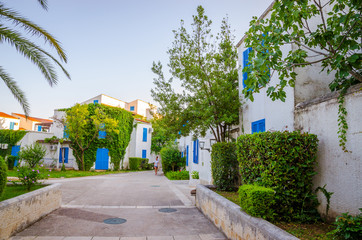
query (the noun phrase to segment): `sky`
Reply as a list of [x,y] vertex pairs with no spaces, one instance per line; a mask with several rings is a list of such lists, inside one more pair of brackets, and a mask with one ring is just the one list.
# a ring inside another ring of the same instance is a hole
[[[174,39],[172,31],[179,27],[181,19],[185,21],[185,27],[189,27],[192,21],[192,15],[196,15],[196,9],[199,4],[205,8],[205,13],[213,22],[213,34],[219,32],[222,19],[227,16],[231,27],[234,31],[235,45],[248,29],[252,16],[260,16],[272,2],[272,0],[102,0],[48,0],[48,11],[43,10],[36,0],[0,0],[8,7],[13,9],[45,29],[60,41],[67,54],[68,62],[64,66],[71,76],[71,81],[57,68],[59,83],[51,88],[36,66],[17,52],[15,48],[6,43],[0,43],[0,64],[14,79],[25,93],[31,108],[30,116],[45,118],[53,116],[54,109],[69,107],[98,95],[103,94],[128,102],[138,99],[158,105],[152,100],[151,93],[155,76],[151,71],[152,63],[159,61],[166,67],[168,60],[167,51]],[[23,113],[23,109],[0,78],[0,112],[11,113]],[[58,57],[54,51],[39,38],[28,36],[52,54]]]

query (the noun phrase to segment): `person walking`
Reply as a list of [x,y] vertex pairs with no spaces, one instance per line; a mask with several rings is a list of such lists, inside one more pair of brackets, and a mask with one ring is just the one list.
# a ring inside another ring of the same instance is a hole
[[154,163],[155,175],[157,175],[158,167],[159,167],[159,163],[158,156],[156,156],[156,159]]

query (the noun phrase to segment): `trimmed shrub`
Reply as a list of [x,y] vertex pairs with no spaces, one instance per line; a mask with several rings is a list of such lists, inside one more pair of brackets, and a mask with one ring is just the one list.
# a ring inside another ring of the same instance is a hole
[[170,180],[189,180],[189,171],[170,171],[165,174],[165,176]]
[[8,170],[13,170],[15,162],[17,159],[17,157],[16,156],[8,155],[6,159],[7,163]]
[[185,158],[181,158],[181,154],[176,146],[167,146],[163,148],[162,148],[160,152],[161,157],[162,161],[162,167],[163,171],[165,174],[170,171],[177,171],[181,169],[182,167],[186,166],[186,160]]
[[318,203],[314,192],[312,188],[312,178],[315,174],[314,169],[316,161],[318,144],[318,140],[316,135],[298,132],[269,132],[250,134],[240,136],[237,141],[237,154],[240,165],[241,180],[243,184],[255,184],[271,188],[276,192],[275,199],[277,208],[275,208],[278,218],[287,221],[294,220],[307,220],[309,215],[316,214],[316,207]]
[[[349,215],[348,213],[343,213],[342,216],[338,216],[336,219],[335,223],[336,229],[329,233],[327,234],[334,237],[332,238],[334,239],[344,239],[357,240],[362,239],[362,213],[356,216]],[[361,207],[360,210],[362,210]]]
[[199,172],[197,171],[192,171],[191,173],[192,179],[199,179]]
[[7,179],[7,167],[5,161],[1,155],[0,157],[0,196],[1,196],[6,185]]
[[34,143],[33,145],[28,145],[21,149],[21,150],[19,153],[19,158],[27,163],[28,163],[29,167],[32,168],[33,168],[41,163],[41,161],[44,157],[46,154],[46,148],[38,143]]
[[236,190],[239,184],[239,169],[236,152],[236,147],[235,143],[220,142],[213,144],[212,148],[211,159],[211,167],[214,184],[218,190],[227,191]]
[[265,219],[272,220],[274,213],[273,207],[275,195],[275,191],[273,189],[255,185],[241,185],[238,192],[239,193],[240,205],[243,210],[249,214],[256,217],[261,217]]
[[139,170],[141,166],[142,161],[144,160],[143,158],[131,157],[129,159],[129,169],[132,170]]

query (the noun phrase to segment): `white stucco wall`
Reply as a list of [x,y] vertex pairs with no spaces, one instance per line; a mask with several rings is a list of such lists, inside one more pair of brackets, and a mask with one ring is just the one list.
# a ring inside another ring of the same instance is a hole
[[0,117],[0,129],[10,129],[10,123],[13,122],[15,123],[13,131],[14,130],[19,130],[20,122],[20,120],[19,119],[11,118]]
[[[345,98],[345,106],[348,113],[347,118],[348,126],[347,137],[348,141],[346,147],[351,152],[344,152],[339,145],[337,115],[338,117],[338,102],[335,98],[320,102],[310,104],[305,107],[297,109],[295,115],[295,128],[317,135],[319,140],[318,160],[318,165],[316,169],[317,174],[314,179],[314,187],[323,186],[327,183],[326,190],[334,193],[331,198],[329,214],[331,218],[346,212],[353,214],[358,214],[362,204],[362,143],[362,127],[361,123],[362,109],[362,93],[361,86],[355,86],[356,92],[348,94]],[[323,194],[319,193],[318,196],[320,202],[319,211],[325,213],[326,200]]]

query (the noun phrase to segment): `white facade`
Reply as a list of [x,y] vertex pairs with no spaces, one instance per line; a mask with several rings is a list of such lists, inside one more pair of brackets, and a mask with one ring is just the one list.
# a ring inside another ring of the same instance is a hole
[[2,112],[0,112],[0,129],[6,129],[19,130],[20,122],[20,120],[12,116]]
[[103,94],[97,96],[87,100],[81,103],[82,104],[86,104],[95,103],[95,101],[100,104],[102,103],[102,104],[114,107],[119,107],[125,109],[126,109],[127,103],[123,101]]

